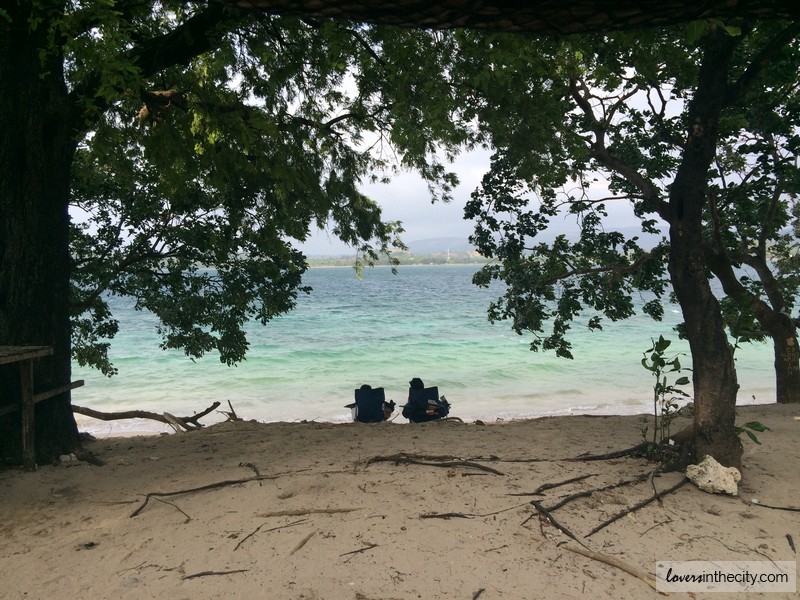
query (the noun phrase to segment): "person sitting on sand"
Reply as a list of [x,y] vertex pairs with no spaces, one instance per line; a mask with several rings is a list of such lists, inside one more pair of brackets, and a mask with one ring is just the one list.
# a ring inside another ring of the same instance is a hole
[[449,413],[450,405],[444,396],[439,397],[437,386],[426,388],[422,380],[415,377],[409,383],[409,392],[407,404],[403,408],[402,415],[414,423],[436,420],[446,417]]
[[393,401],[386,402],[384,388],[372,388],[369,384],[364,384],[360,388],[355,390],[355,402],[345,406],[352,409],[354,421],[369,423],[384,421],[389,419],[394,411],[395,405]]

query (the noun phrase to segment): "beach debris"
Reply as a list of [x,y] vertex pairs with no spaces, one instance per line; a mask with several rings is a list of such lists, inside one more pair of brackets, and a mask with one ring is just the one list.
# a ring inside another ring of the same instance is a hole
[[184,580],[189,580],[202,577],[213,576],[227,575],[248,572],[250,569],[235,569],[237,570],[217,571],[205,571],[183,576],[181,579]]
[[787,541],[792,551],[792,552],[796,554],[796,549],[795,544],[793,538],[791,534],[787,533],[786,536]]
[[650,575],[639,568],[629,564],[618,558],[584,548],[567,545],[561,546],[570,551],[614,567],[619,569],[643,581],[653,589],[657,591],[655,578]]
[[710,493],[722,493],[734,496],[738,496],[738,483],[741,479],[741,473],[734,467],[724,467],[719,463],[710,455],[705,455],[699,464],[686,466],[686,477],[699,488],[704,491]]
[[304,537],[292,550],[289,554],[289,556],[294,554],[304,547],[309,540],[317,533],[317,530],[313,530],[313,531]]
[[170,426],[177,432],[189,431],[203,427],[199,420],[217,408],[221,402],[214,402],[212,405],[203,411],[194,415],[186,417],[177,417],[167,412],[161,414],[148,411],[135,410],[118,412],[104,412],[76,405],[72,405],[73,412],[93,418],[105,421],[141,418],[146,419],[155,420]]

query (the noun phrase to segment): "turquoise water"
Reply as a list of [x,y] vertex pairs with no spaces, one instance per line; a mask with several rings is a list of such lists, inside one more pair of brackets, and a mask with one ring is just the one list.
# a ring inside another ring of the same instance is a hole
[[[114,299],[112,307],[122,329],[112,343],[110,355],[120,374],[110,379],[86,368],[74,367],[73,379],[85,379],[87,385],[73,392],[73,403],[105,411],[146,410],[190,416],[218,400],[226,411],[229,400],[241,418],[269,421],[317,420],[337,422],[349,420],[353,390],[364,383],[386,387],[387,397],[403,404],[411,377],[421,377],[427,385],[436,385],[452,404],[451,416],[489,420],[576,413],[627,414],[651,412],[652,377],[639,363],[651,337],[670,337],[676,350],[687,351],[671,328],[681,320],[677,306],[667,305],[665,322],[658,323],[645,316],[605,325],[605,330],[592,332],[581,326],[587,319],[574,323],[574,361],[529,351],[530,338],[514,334],[507,323],[490,324],[485,317],[488,304],[500,291],[474,287],[470,280],[478,266],[402,266],[396,276],[387,268],[367,269],[360,281],[349,268],[315,268],[306,273],[305,282],[314,288],[310,295],[301,297],[297,309],[263,327],[254,323],[249,329],[250,350],[246,362],[229,368],[210,355],[194,362],[178,351],[160,351],[155,317],[132,309],[132,301]],[[775,402],[771,346],[749,346],[738,351],[739,403]],[[96,432],[159,428],[157,422],[100,422],[79,417],[81,428]],[[203,420],[208,423],[225,418],[218,414]]]

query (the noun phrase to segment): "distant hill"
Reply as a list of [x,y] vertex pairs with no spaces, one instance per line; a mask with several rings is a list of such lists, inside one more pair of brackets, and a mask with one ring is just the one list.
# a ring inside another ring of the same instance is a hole
[[448,252],[455,253],[469,253],[475,251],[475,247],[471,244],[466,239],[454,237],[439,237],[405,242],[410,252],[416,254],[444,254]]

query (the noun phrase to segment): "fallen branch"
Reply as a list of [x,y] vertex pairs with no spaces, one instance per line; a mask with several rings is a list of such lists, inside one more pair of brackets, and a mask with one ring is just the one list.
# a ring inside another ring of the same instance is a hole
[[236,569],[238,570],[220,571],[205,571],[189,575],[183,576],[181,580],[187,580],[202,577],[209,576],[224,575],[248,572],[250,569]]
[[427,513],[420,515],[420,519],[440,518],[444,519],[455,518],[483,518],[499,514],[528,505],[528,503],[520,504],[495,511],[480,514],[470,513],[456,513],[452,512],[448,513]]
[[103,412],[88,408],[75,405],[72,405],[73,412],[86,416],[104,421],[133,419],[137,418],[155,420],[170,426],[179,431],[181,428],[186,431],[196,429],[203,427],[199,420],[217,408],[221,404],[215,401],[210,407],[201,412],[189,417],[176,417],[166,412],[162,414],[146,411],[137,410],[117,412]]
[[675,485],[667,489],[657,493],[645,500],[640,502],[629,508],[615,515],[611,518],[597,526],[584,537],[589,537],[599,531],[623,517],[634,512],[639,509],[675,491],[685,484],[688,480],[685,477]]
[[349,556],[349,558],[343,562],[348,562],[355,555],[359,553],[365,552],[379,546],[376,544],[370,543],[365,546],[359,549],[347,552],[340,554],[340,556]]
[[369,459],[366,464],[371,464],[374,462],[389,462],[419,465],[450,468],[458,467],[471,468],[502,476],[505,474],[490,467],[470,461],[462,460],[450,460],[443,462],[431,462],[423,460],[404,454],[397,454],[386,456],[377,456]]
[[621,560],[611,556],[593,551],[585,547],[576,547],[565,545],[564,547],[570,551],[614,567],[624,571],[640,579],[649,585],[653,589],[657,591],[655,578],[646,573],[642,570],[638,568],[628,564]]
[[778,506],[770,505],[759,502],[752,501],[751,504],[754,506],[759,506],[772,509],[779,510],[798,512],[800,512],[800,507]]
[[259,481],[267,479],[275,479],[279,476],[257,476],[248,478],[233,480],[227,480],[193,488],[168,492],[151,492],[146,494],[144,502],[130,515],[131,518],[137,516],[147,505],[151,498],[163,497],[167,497],[216,489],[228,486],[248,483],[254,481]]
[[532,503],[537,510],[540,516],[540,521],[542,516],[546,518],[549,522],[563,533],[582,546],[586,547],[570,530],[556,521],[547,509],[545,509],[539,501],[532,501]]
[[278,511],[267,513],[263,513],[255,515],[260,518],[265,518],[281,516],[303,516],[313,514],[331,514],[346,513],[361,510],[360,506],[359,508],[339,508],[317,509],[302,509]]
[[469,519],[474,517],[478,515],[452,512],[447,513],[430,513],[422,514],[418,517],[421,519],[429,519],[438,518],[446,520],[452,518],[462,518]]
[[243,420],[238,416],[233,407],[229,399],[228,404],[230,411],[218,411],[222,414],[226,415],[228,421],[234,422]]
[[[267,523],[264,523],[257,528],[238,542],[234,549],[234,551],[238,550],[241,545],[250,538],[260,531],[261,529]],[[268,532],[290,527],[306,522],[306,519],[302,519],[290,523],[265,530],[265,532]]]

